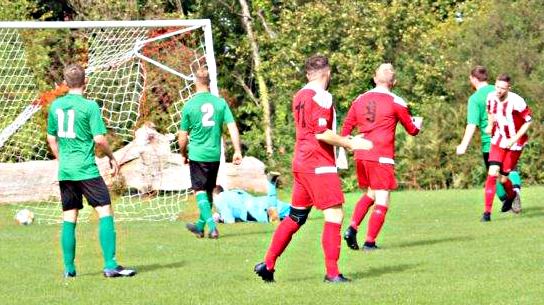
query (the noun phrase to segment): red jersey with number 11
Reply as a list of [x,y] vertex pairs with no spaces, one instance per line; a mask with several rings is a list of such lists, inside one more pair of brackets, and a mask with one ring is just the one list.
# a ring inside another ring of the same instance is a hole
[[335,161],[334,147],[321,141],[317,140],[316,135],[324,132],[328,129],[335,131],[335,114],[333,105],[332,96],[328,91],[322,89],[318,86],[313,84],[308,84],[297,92],[292,101],[292,110],[295,122],[296,132],[295,152],[292,163],[292,172],[311,173],[320,174],[337,172]]

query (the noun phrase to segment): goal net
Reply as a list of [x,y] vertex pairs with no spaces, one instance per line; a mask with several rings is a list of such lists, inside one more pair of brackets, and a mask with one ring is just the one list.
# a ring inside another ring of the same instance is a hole
[[[110,189],[117,220],[176,220],[186,204],[190,185],[187,165],[183,166],[176,141],[183,104],[194,95],[193,72],[200,67],[207,67],[210,73],[212,93],[218,94],[210,20],[169,20],[165,21],[46,22],[0,22],[0,203],[12,203],[15,209],[27,208],[33,211],[38,223],[56,223],[62,219],[57,178],[57,165],[46,143],[47,114],[51,101],[65,92],[61,85],[64,66],[75,63],[85,66],[87,79],[84,96],[100,104],[104,121],[108,130],[108,138],[122,169],[115,179],[109,174],[107,158],[98,155],[97,164]],[[79,214],[81,220],[87,219],[91,209],[87,205]]]

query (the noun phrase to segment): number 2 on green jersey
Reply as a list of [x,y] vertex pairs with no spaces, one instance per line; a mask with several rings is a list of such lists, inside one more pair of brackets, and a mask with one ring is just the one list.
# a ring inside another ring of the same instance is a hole
[[64,128],[65,112],[61,109],[56,109],[58,128],[57,136],[59,137],[66,138],[76,138],[76,135],[74,131],[74,123],[75,113],[73,109],[71,109],[67,110],[66,115],[67,113],[68,119],[67,129],[65,132]]
[[205,127],[210,127],[215,125],[215,122],[212,120],[211,119],[214,113],[214,109],[212,104],[208,103],[206,103],[201,106],[201,110],[204,114],[202,118],[202,125]]

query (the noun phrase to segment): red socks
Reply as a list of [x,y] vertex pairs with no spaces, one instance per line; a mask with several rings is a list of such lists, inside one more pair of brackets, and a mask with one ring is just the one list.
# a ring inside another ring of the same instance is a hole
[[[497,177],[492,176],[488,175],[487,180],[485,186],[485,190],[484,197],[485,207],[484,211],[487,213],[491,213],[492,209],[493,202],[496,192],[496,183]],[[511,184],[510,182],[510,187],[512,190]],[[507,195],[507,196],[511,198],[510,195]],[[506,186],[505,189],[506,191]]]
[[358,228],[363,219],[368,211],[368,210],[372,205],[374,201],[373,199],[366,194],[364,194],[358,202],[355,207],[355,209],[353,213],[350,225],[356,230],[358,230]]
[[506,179],[508,180],[504,183],[502,183],[503,186],[507,195],[507,198],[510,199],[514,198],[516,194],[513,188],[512,181],[511,183],[510,179]]
[[276,260],[283,252],[291,240],[293,234],[299,230],[300,226],[289,217],[285,217],[283,221],[279,224],[275,232],[270,246],[267,253],[265,260],[266,265],[267,269],[271,271],[274,270]]
[[322,236],[322,245],[324,252],[325,262],[327,277],[333,278],[339,275],[338,262],[339,257],[340,253],[341,243],[341,224],[334,223],[330,222],[325,222],[323,231]]
[[375,242],[377,236],[381,229],[384,222],[385,218],[388,208],[385,206],[380,205],[376,205],[374,208],[369,221],[368,226],[367,234],[366,238],[366,242]]

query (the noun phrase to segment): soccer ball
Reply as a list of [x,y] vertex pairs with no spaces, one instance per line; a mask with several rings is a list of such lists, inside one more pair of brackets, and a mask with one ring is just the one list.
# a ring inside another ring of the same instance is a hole
[[32,224],[34,220],[34,216],[33,212],[27,209],[25,209],[18,211],[15,217],[15,218],[21,226],[22,225],[28,225]]

